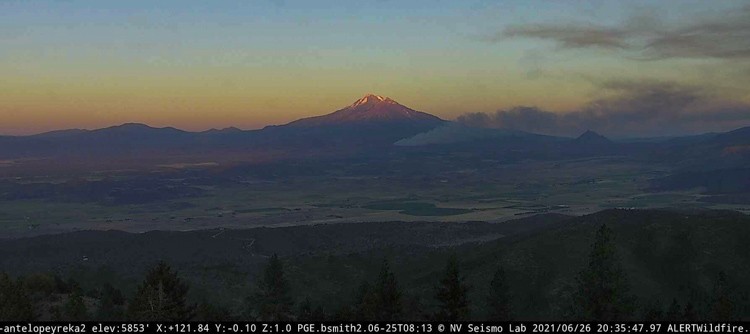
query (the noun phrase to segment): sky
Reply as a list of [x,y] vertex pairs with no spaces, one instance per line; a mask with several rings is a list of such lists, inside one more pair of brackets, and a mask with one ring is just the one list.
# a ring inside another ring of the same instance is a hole
[[369,93],[388,96],[411,108],[477,126],[512,128],[566,135],[588,128],[619,136],[662,135],[730,130],[750,123],[750,1],[533,1],[437,1],[285,1],[152,1],[0,0],[0,134],[19,135],[69,128],[99,128],[129,122],[194,130],[229,127],[252,129],[334,111]]

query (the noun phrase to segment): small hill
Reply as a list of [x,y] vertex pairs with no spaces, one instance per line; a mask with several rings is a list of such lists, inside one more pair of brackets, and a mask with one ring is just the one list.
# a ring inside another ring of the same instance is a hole
[[590,130],[588,130],[575,139],[574,143],[578,145],[597,146],[611,145],[613,143],[610,139],[595,132]]

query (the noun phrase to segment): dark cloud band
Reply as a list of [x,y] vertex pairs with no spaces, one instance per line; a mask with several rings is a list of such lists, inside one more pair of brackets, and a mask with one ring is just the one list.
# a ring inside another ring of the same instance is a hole
[[718,99],[709,92],[701,88],[684,86],[666,82],[642,81],[609,81],[600,86],[606,97],[594,99],[578,110],[565,113],[559,113],[543,110],[533,107],[517,107],[492,113],[472,113],[463,115],[458,118],[459,122],[469,126],[511,129],[546,134],[573,136],[588,130],[594,130],[610,136],[665,136],[714,131],[724,131],[750,125],[750,106],[739,102]]
[[534,38],[554,41],[562,48],[601,48],[619,50],[634,54],[637,59],[648,60],[672,58],[750,59],[750,5],[718,17],[707,17],[697,18],[689,23],[677,26],[669,27],[652,17],[647,20],[637,17],[632,18],[629,22],[616,26],[607,26],[579,24],[539,24],[512,26],[489,39],[495,41],[506,38]]

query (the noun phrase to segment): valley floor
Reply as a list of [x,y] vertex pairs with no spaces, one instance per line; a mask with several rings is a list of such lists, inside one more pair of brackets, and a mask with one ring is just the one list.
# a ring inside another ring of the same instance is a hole
[[750,213],[750,202],[733,204],[709,201],[701,189],[658,191],[652,189],[652,180],[669,175],[671,168],[621,157],[597,157],[557,161],[517,161],[513,162],[485,161],[473,164],[473,168],[425,159],[401,163],[393,162],[382,170],[346,164],[313,164],[294,166],[282,165],[274,172],[274,166],[215,172],[217,166],[201,164],[178,169],[157,167],[133,172],[92,172],[74,177],[58,176],[37,176],[0,180],[0,191],[6,198],[0,201],[0,237],[11,238],[85,230],[118,230],[132,232],[159,230],[182,231],[221,228],[279,227],[317,224],[404,221],[464,222],[469,221],[500,222],[547,212],[571,215],[583,215],[609,208],[660,208],[665,207],[727,209]]

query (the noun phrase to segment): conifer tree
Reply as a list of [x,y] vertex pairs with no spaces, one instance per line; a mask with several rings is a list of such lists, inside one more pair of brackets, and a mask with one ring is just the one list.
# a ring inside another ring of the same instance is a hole
[[289,294],[289,285],[284,275],[283,264],[275,253],[269,260],[257,284],[257,291],[254,296],[253,300],[256,308],[256,316],[259,320],[266,321],[289,321],[292,317],[292,307],[293,303]]
[[372,289],[371,294],[373,310],[373,320],[380,321],[386,321],[399,320],[402,314],[401,293],[394,274],[390,270],[388,262],[384,261],[379,274]]
[[468,289],[460,272],[456,257],[451,257],[447,264],[442,278],[436,292],[436,298],[438,302],[439,308],[435,315],[435,319],[447,321],[455,321],[466,320],[469,315],[469,308],[467,295]]
[[648,321],[661,321],[664,316],[662,308],[662,304],[657,299],[653,299],[645,306],[643,314],[643,320]]
[[62,316],[63,320],[72,321],[76,321],[87,320],[87,309],[83,299],[82,292],[80,288],[76,288],[69,294],[67,300],[63,306],[62,311]]
[[102,288],[99,294],[99,306],[95,315],[95,319],[106,321],[122,320],[124,316],[123,311],[124,299],[120,291],[109,284],[105,284]]
[[4,273],[0,272],[0,321],[27,321],[34,320],[35,316],[32,302],[30,300],[22,283],[13,281],[9,276]]
[[668,309],[666,314],[665,315],[665,320],[670,321],[677,321],[681,320],[682,316],[680,306],[676,299],[673,299],[673,300]]
[[506,321],[511,320],[510,293],[509,288],[507,284],[505,272],[503,268],[499,267],[495,272],[491,281],[488,299],[489,313],[489,319],[496,321]]
[[375,300],[373,290],[370,285],[366,280],[363,280],[355,293],[355,298],[353,310],[352,309],[354,320],[363,321],[371,320],[376,316],[374,315],[375,309]]
[[309,297],[306,297],[300,304],[298,308],[297,316],[296,321],[321,321],[325,320],[326,316],[324,311],[322,307],[318,306],[314,307]]
[[145,279],[137,289],[136,293],[128,308],[128,316],[131,320],[144,321],[185,321],[190,319],[193,311],[193,307],[188,305],[186,297],[189,288],[165,262],[160,262],[148,272]]
[[308,296],[300,303],[297,313],[296,320],[299,321],[311,321],[313,317],[313,311],[312,304]]
[[737,320],[735,314],[735,310],[734,293],[731,288],[726,274],[724,271],[720,271],[713,291],[713,300],[711,308],[711,321],[724,321]]
[[698,320],[698,313],[693,303],[689,301],[688,301],[685,306],[682,316],[682,320],[685,321],[693,322]]
[[612,240],[612,232],[606,225],[602,225],[597,232],[589,257],[589,262],[587,266],[578,276],[578,287],[577,300],[580,310],[579,319],[601,321],[626,319],[632,312],[632,298],[629,293],[629,288],[626,276],[617,257],[615,246]]

